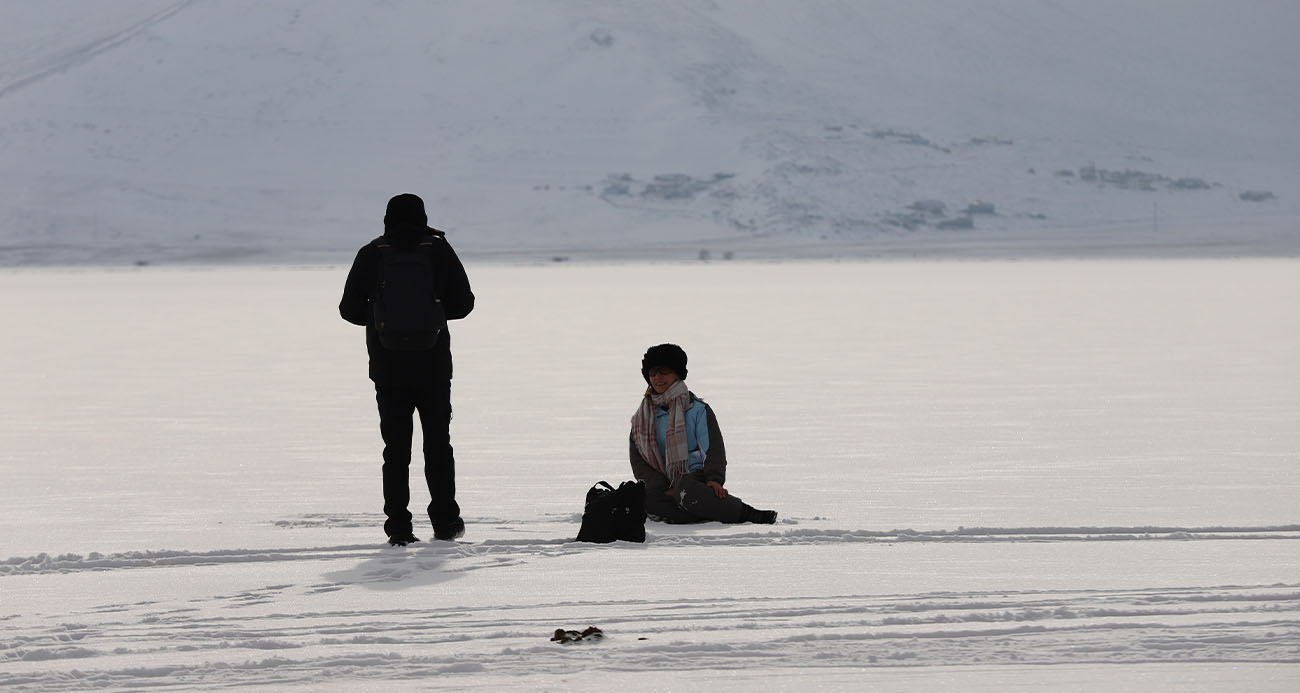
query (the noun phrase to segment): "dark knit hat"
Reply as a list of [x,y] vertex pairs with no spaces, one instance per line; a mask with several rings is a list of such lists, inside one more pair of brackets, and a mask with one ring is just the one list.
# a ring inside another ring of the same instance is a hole
[[427,226],[427,217],[422,199],[415,194],[405,193],[393,197],[388,201],[384,222],[386,226],[404,224]]
[[687,355],[681,347],[674,344],[667,343],[650,347],[646,352],[642,361],[642,375],[649,384],[649,371],[653,368],[662,367],[672,369],[682,381],[687,378]]

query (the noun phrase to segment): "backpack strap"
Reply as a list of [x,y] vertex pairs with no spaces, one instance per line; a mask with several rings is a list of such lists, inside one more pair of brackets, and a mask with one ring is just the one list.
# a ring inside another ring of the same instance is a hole
[[[423,248],[428,255],[428,259],[431,267],[436,264],[432,255],[431,250],[437,238],[441,237],[442,232],[433,229],[429,229],[434,233],[425,234],[421,240],[414,246],[418,249]],[[380,256],[379,261],[381,265],[384,262],[387,256],[395,251],[393,242],[388,236],[381,236],[374,239],[371,243],[376,249],[380,251]]]
[[[422,235],[420,241],[416,244],[416,248],[424,249],[431,268],[434,270],[435,294],[440,300],[443,294],[442,277],[437,270],[437,263],[432,251],[435,242],[439,240],[445,240],[445,232],[429,227]],[[380,252],[376,268],[386,261],[388,255],[395,252],[393,240],[386,235],[381,235],[370,242]]]
[[[426,233],[416,245],[416,249],[424,249],[430,268],[434,270],[434,280],[435,298],[441,301],[442,292],[442,278],[436,270],[436,263],[432,251],[435,239],[441,237],[443,232],[430,228],[430,233]],[[396,252],[393,241],[385,235],[381,235],[370,242],[379,252],[376,268],[381,267],[392,253]],[[377,281],[370,294],[372,299],[379,293],[378,281],[380,277],[380,273],[377,268],[376,273]]]
[[[431,248],[436,240],[445,239],[445,232],[430,228],[427,233],[423,234],[421,240],[415,245],[419,247]],[[391,249],[394,245],[392,240],[387,235],[381,235],[370,242],[378,249]]]

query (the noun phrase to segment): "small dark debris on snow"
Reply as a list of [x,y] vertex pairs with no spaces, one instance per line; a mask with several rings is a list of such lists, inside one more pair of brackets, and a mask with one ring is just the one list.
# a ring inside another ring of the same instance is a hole
[[598,640],[603,638],[603,632],[597,627],[592,626],[580,632],[575,630],[556,629],[550,641],[566,644],[588,640]]

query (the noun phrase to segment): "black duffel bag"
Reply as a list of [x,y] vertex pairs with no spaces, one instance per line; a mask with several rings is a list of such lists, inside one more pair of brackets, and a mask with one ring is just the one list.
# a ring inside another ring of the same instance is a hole
[[641,543],[645,542],[645,484],[638,480],[622,482],[617,489],[605,481],[600,481],[587,492],[580,530],[576,541],[596,543],[610,543],[618,540]]

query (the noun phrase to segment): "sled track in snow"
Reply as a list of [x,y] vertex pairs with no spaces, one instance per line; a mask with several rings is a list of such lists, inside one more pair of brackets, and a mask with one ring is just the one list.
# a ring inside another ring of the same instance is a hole
[[[163,602],[121,605],[9,630],[0,638],[0,688],[29,687],[56,691],[111,687],[340,684],[344,680],[401,679],[457,687],[457,675],[513,678],[568,675],[583,669],[648,673],[666,670],[740,671],[747,668],[906,667],[1014,664],[1018,665],[1222,662],[1292,664],[1300,662],[1300,584],[1261,587],[1154,588],[839,596],[572,602],[444,608],[417,605],[383,609],[345,609],[316,613],[249,611],[214,613]],[[547,641],[556,624],[597,622],[607,636],[601,642],[565,647]],[[296,589],[291,584],[265,587],[267,598]]]
[[649,550],[659,547],[706,547],[925,542],[942,543],[1199,541],[1300,540],[1300,525],[1261,527],[1053,527],[1031,528],[961,528],[954,530],[891,530],[783,529],[743,531],[722,534],[710,533],[708,524],[695,529],[650,524],[645,545],[620,542],[608,545],[581,544],[569,538],[541,539],[492,539],[479,542],[424,542],[401,550],[370,544],[360,544],[303,548],[231,549],[207,551],[165,550],[80,555],[72,554],[13,557],[0,562],[0,576],[104,570],[323,560],[346,558],[369,559],[390,551],[408,553],[448,561],[459,557],[557,555],[603,548]]
[[130,41],[150,28],[172,16],[194,2],[194,0],[183,0],[142,20],[131,26],[87,44],[79,46],[54,57],[5,84],[0,84],[0,99],[17,90],[91,60],[98,56]]
[[[374,544],[344,544],[305,548],[172,550],[11,558],[0,563],[0,595],[19,598],[0,613],[0,690],[177,689],[332,687],[416,686],[451,689],[563,688],[576,676],[619,677],[625,688],[666,672],[708,672],[711,677],[794,671],[779,682],[856,680],[874,670],[898,668],[1122,664],[1181,667],[1199,664],[1279,681],[1300,665],[1300,583],[1265,569],[1240,582],[1210,570],[1206,582],[1159,571],[1108,572],[1100,583],[1055,575],[1021,581],[1013,569],[987,580],[873,580],[868,560],[888,554],[896,559],[887,572],[941,566],[936,560],[912,562],[917,556],[977,556],[983,543],[998,560],[1076,553],[1071,543],[1094,542],[1086,553],[1134,558],[1172,551],[1193,561],[1294,556],[1300,525],[1260,527],[1062,527],[876,531],[801,528],[798,517],[773,527],[651,524],[647,543],[583,544],[566,537],[577,523],[565,515],[540,527],[500,518],[470,518],[486,534],[505,538],[468,542],[425,542],[401,549]],[[757,580],[796,578],[765,592],[717,589],[701,595],[624,589],[607,582],[641,578],[641,571],[601,576],[603,567],[631,564],[642,568],[709,555],[733,571],[786,553],[779,546],[790,546],[790,560],[837,560],[839,575],[863,573],[862,578],[818,585],[784,569]],[[330,527],[371,526],[366,517],[322,516],[281,526],[327,535]],[[549,641],[556,628],[601,627],[603,640],[563,645]],[[521,582],[564,585],[516,594]],[[920,551],[893,551],[906,542]],[[526,529],[543,536],[510,536]],[[47,595],[72,595],[67,603]]]

